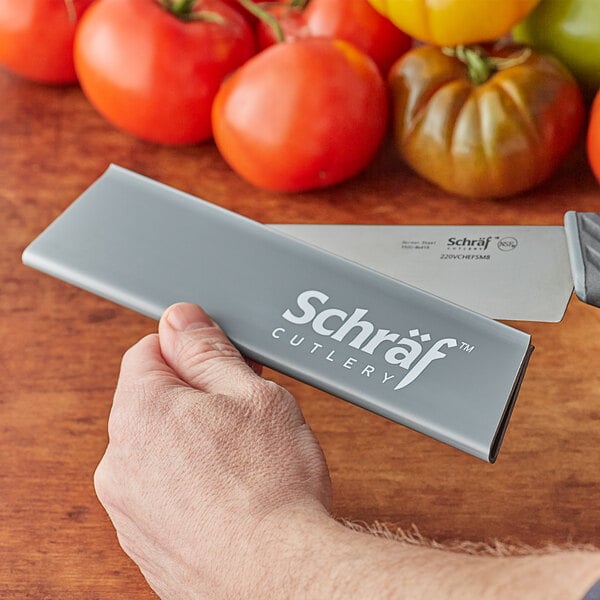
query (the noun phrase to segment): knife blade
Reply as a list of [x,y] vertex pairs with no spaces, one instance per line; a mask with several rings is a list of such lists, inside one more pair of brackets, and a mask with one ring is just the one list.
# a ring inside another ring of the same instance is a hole
[[555,322],[562,320],[574,289],[579,299],[596,306],[600,305],[600,214],[569,211],[565,215],[565,226],[486,226],[340,225],[280,224],[270,226],[282,232],[494,319],[507,320]]

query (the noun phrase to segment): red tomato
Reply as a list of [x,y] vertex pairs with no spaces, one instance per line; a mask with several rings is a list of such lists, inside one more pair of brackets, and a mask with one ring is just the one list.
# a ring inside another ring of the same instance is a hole
[[[242,5],[238,0],[221,0],[226,4],[238,12],[253,26],[257,18],[249,12],[247,8]],[[260,2],[260,0],[249,0],[253,3],[256,4]]]
[[[171,144],[191,143],[209,139],[212,133],[210,115],[213,99],[224,78],[254,53],[254,35],[242,16],[219,0],[203,0],[195,10],[194,19],[175,16],[154,0],[98,0],[82,19],[75,40],[75,64],[83,90],[96,109],[115,125],[137,136],[152,141]],[[217,20],[200,18],[206,13],[218,16]]]
[[73,62],[73,42],[76,26],[79,19],[92,0],[0,0],[0,64],[25,78],[45,83],[72,83],[77,79]]
[[[372,7],[367,0],[311,0],[304,11],[285,2],[273,3],[266,2],[259,5],[278,19],[287,41],[309,37],[321,37],[344,40],[351,43],[372,58],[378,66],[383,75],[387,74],[392,64],[412,47],[412,39]],[[266,48],[278,41],[272,28],[262,20],[257,27],[259,47]]]
[[[282,30],[284,37],[284,41],[291,41],[312,36],[305,18],[303,9],[284,2],[266,2],[259,5],[263,10],[273,16],[279,24]],[[272,26],[263,20],[259,20],[256,27],[258,45],[259,49],[264,49],[278,42],[276,33]]]
[[412,47],[412,39],[372,7],[367,0],[311,0],[305,12],[305,17],[309,30],[313,36],[319,36],[342,39],[351,43],[371,57],[379,67],[382,73],[386,75],[392,63]]
[[222,155],[235,171],[254,185],[272,190],[295,191],[324,187],[344,180],[358,173],[369,163],[379,147],[386,132],[388,105],[386,86],[373,60],[345,41],[310,38],[271,46],[249,61],[224,82],[213,104],[213,124],[215,141]]
[[600,183],[600,92],[598,92],[592,105],[589,122],[587,137],[587,151],[589,162],[596,178]]

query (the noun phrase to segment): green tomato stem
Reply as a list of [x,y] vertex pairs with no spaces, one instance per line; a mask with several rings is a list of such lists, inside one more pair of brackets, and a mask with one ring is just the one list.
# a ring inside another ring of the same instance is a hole
[[157,0],[160,6],[179,19],[185,21],[200,21],[219,24],[225,23],[225,18],[219,13],[212,11],[201,10],[195,11],[197,5],[199,0]]
[[490,63],[488,55],[479,47],[472,47],[461,45],[454,47],[446,47],[442,48],[442,52],[446,55],[456,58],[466,65],[470,80],[476,85],[480,85],[486,82],[492,75],[494,71],[494,66]]
[[185,18],[185,20],[190,21],[201,21],[209,23],[223,24],[227,21],[221,14],[213,11],[201,10],[203,11],[198,11],[189,13]]
[[185,16],[189,15],[193,9],[197,2],[197,0],[173,0],[171,3],[171,9],[175,14]]
[[272,29],[277,42],[281,42],[285,41],[285,35],[279,21],[267,11],[260,7],[250,0],[237,0],[239,4],[243,6],[248,11],[262,21]]
[[527,48],[520,49],[517,53],[507,57],[491,57],[485,50],[479,46],[468,46],[460,45],[455,47],[446,47],[442,48],[442,52],[446,55],[456,58],[466,65],[469,77],[474,85],[481,85],[488,81],[492,75],[498,71],[516,66],[526,61],[531,56],[531,50]]
[[68,18],[71,23],[75,23],[77,20],[77,16],[76,9],[74,5],[73,0],[64,0],[68,16]]

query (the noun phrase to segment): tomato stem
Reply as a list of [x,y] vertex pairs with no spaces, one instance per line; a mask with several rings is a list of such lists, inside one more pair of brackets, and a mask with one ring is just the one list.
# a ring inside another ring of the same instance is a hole
[[487,54],[478,46],[472,47],[460,45],[456,47],[446,47],[442,48],[442,52],[446,55],[456,58],[466,65],[470,80],[476,85],[480,85],[486,82],[493,74],[494,68],[490,62]]
[[68,15],[68,18],[71,23],[75,23],[77,20],[77,15],[76,8],[75,8],[73,0],[64,0],[64,1]]
[[523,48],[511,55],[506,57],[491,57],[481,46],[468,46],[461,45],[454,47],[446,47],[442,48],[442,52],[446,55],[456,58],[462,62],[467,66],[469,77],[474,85],[481,85],[490,79],[491,76],[499,70],[505,69],[516,66],[526,61],[531,56],[531,50],[528,48]]
[[196,0],[173,0],[171,3],[171,9],[175,14],[180,15],[189,15],[196,3]]
[[506,57],[490,57],[490,60],[497,70],[507,69],[523,63],[531,56],[532,52],[531,48],[525,47]]
[[183,21],[201,21],[220,24],[225,22],[224,17],[219,13],[212,11],[200,10],[196,11],[195,9],[198,4],[198,0],[157,0],[160,5],[171,14]]
[[193,21],[201,21],[211,23],[219,24],[223,24],[227,21],[221,14],[213,11],[202,10],[200,11],[190,12],[185,18],[184,20]]
[[285,38],[284,32],[278,20],[271,14],[250,0],[237,0],[246,10],[262,21],[271,28],[277,42],[283,42]]

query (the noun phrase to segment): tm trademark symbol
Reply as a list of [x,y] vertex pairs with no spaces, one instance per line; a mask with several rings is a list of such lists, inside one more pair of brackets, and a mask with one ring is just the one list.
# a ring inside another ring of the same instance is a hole
[[471,345],[466,342],[462,341],[459,347],[463,352],[470,353],[474,350],[475,346]]

